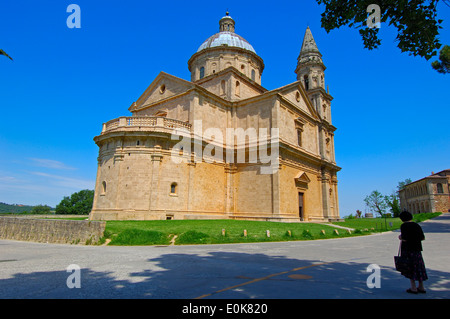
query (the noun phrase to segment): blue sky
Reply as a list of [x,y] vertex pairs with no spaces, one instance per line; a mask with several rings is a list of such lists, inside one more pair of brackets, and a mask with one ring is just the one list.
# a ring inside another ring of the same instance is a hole
[[[265,63],[261,85],[270,90],[294,82],[296,77],[294,73],[305,30],[309,24],[327,67],[325,80],[334,98],[332,105],[332,120],[337,129],[335,133],[336,161],[342,169],[338,174],[341,217],[359,210],[365,211],[364,197],[374,190],[389,194],[406,178],[419,179],[431,173],[450,168],[450,142],[448,130],[450,76],[438,74],[430,66],[431,61],[401,53],[396,46],[394,28],[381,24],[382,45],[377,51],[364,50],[358,31],[345,27],[327,33],[320,27],[320,14],[324,9],[314,1],[198,1],[194,2],[73,0],[69,1],[1,1],[0,8],[0,47],[14,58],[13,62],[0,55],[0,105],[1,109],[0,142],[0,202],[56,206],[62,198],[82,189],[93,189],[96,177],[98,149],[92,138],[100,134],[102,123],[120,116],[129,116],[128,108],[161,71],[189,80],[188,60],[205,39],[218,31],[218,22],[228,9],[236,24],[236,32],[250,42]],[[450,43],[450,8],[441,2],[438,7],[438,17],[444,20],[440,38],[442,43]],[[67,28],[67,6],[74,3],[81,7],[81,29]]]

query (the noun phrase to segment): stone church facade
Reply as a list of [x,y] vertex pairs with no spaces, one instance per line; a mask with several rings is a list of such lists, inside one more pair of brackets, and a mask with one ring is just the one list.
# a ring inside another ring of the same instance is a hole
[[128,109],[133,114],[104,122],[101,134],[93,139],[99,148],[98,167],[91,220],[235,219],[295,222],[300,221],[325,221],[339,219],[337,172],[341,169],[335,163],[334,136],[335,129],[331,120],[331,96],[325,89],[324,72],[326,67],[308,26],[295,70],[297,81],[277,89],[267,90],[260,84],[265,63],[249,43],[235,32],[235,22],[228,14],[219,21],[220,30],[204,42],[187,62],[192,77],[189,81],[161,72],[144,92]]

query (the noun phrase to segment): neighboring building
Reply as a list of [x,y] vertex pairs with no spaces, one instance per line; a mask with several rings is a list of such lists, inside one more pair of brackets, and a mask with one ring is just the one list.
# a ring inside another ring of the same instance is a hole
[[337,173],[340,169],[335,163],[334,133],[336,129],[331,122],[331,97],[325,89],[324,66],[321,55],[308,26],[295,70],[297,81],[283,87],[269,91],[260,84],[265,63],[245,39],[235,33],[235,22],[228,14],[219,21],[220,30],[204,42],[188,61],[191,78],[190,82],[162,72],[129,109],[133,116],[117,118],[103,124],[102,134],[93,138],[99,147],[98,168],[93,208],[89,219],[201,219],[224,218],[279,221],[326,221],[339,219]]
[[404,186],[404,188],[399,191],[401,210],[407,210],[412,213],[437,212],[446,212],[450,211],[450,169],[447,169],[440,172],[431,174],[431,175],[413,182]]

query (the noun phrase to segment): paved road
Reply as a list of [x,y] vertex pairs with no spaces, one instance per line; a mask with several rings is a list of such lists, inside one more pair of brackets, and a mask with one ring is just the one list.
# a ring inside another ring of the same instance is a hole
[[[266,299],[270,298],[279,299],[345,298],[356,299],[450,299],[450,214],[444,214],[438,218],[421,223],[426,236],[423,253],[429,277],[426,283],[427,294],[413,295],[404,293],[410,282],[393,269],[393,258],[398,248],[398,232],[390,232],[362,237],[309,241],[269,243],[216,245],[124,247],[59,245],[0,240],[0,298],[69,298],[113,298],[204,299]],[[368,288],[366,279],[374,272],[367,272],[367,267],[373,263],[380,267],[380,288]],[[76,272],[67,272],[67,267],[73,263],[79,266],[81,288],[67,288],[67,278],[73,279]]]

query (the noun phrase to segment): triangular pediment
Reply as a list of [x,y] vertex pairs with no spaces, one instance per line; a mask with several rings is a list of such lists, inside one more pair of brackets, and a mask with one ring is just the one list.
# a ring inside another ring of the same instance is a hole
[[277,89],[278,93],[282,98],[284,102],[289,104],[300,110],[305,114],[315,119],[319,119],[319,116],[317,112],[308,97],[300,81],[296,82],[292,83],[281,88]]
[[295,180],[295,181],[305,183],[309,183],[311,180],[310,179],[305,172],[301,171],[296,175]]
[[[233,67],[230,67],[217,73],[208,76],[195,82],[195,84],[224,99],[231,101],[238,101],[260,95],[267,91],[264,87],[253,81]],[[236,87],[238,84],[239,88]]]
[[133,112],[151,105],[184,93],[195,87],[193,83],[163,72],[161,72],[146,89],[136,102],[135,102],[130,106],[129,111]]

